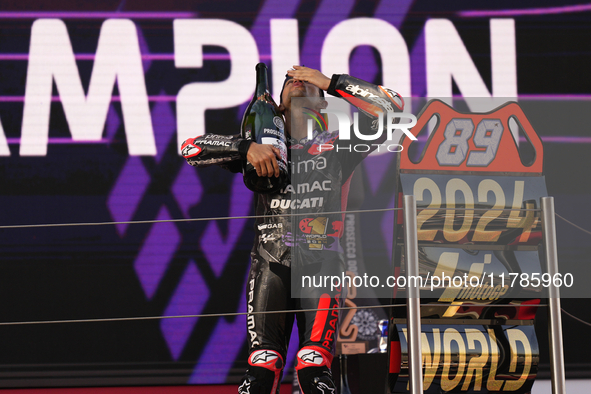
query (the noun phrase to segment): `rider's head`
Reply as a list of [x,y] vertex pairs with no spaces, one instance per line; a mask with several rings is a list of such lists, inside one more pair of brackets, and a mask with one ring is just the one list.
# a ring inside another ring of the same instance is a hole
[[291,97],[319,97],[324,98],[324,91],[312,84],[298,79],[294,79],[292,76],[286,75],[281,92],[280,97],[280,105],[284,108],[289,108],[291,105]]

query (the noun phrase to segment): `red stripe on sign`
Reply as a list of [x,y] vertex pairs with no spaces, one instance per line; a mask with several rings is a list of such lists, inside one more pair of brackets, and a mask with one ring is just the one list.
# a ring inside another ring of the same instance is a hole
[[327,294],[323,294],[320,298],[318,305],[318,310],[316,314],[311,336],[311,341],[315,342],[319,342],[322,338],[323,333],[325,324],[329,313],[328,308],[330,307],[331,297]]
[[389,373],[399,373],[401,368],[401,351],[400,342],[396,341],[392,341],[390,344],[390,358]]
[[538,307],[533,306],[529,307],[526,305],[536,305],[540,304],[541,299],[534,299],[532,300],[527,300],[521,303],[521,306],[518,306],[517,315],[516,319],[523,320],[534,320]]
[[403,202],[402,204],[403,198],[403,194],[404,193],[400,192],[398,194],[398,206],[399,210],[397,212],[397,225],[402,225],[403,223],[403,212],[402,207],[403,209]]

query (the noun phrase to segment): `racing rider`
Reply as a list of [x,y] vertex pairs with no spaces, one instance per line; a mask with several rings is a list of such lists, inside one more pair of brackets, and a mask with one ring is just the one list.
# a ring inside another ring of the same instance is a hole
[[[250,314],[254,312],[296,310],[300,348],[297,354],[296,371],[301,390],[305,394],[335,393],[335,387],[330,370],[337,333],[338,308],[342,289],[294,288],[290,279],[293,270],[305,275],[336,274],[343,271],[344,262],[339,242],[342,231],[342,214],[337,212],[345,210],[350,180],[356,165],[386,138],[386,125],[378,123],[380,111],[385,121],[387,112],[402,112],[403,102],[399,95],[391,90],[347,75],[335,75],[330,79],[317,70],[295,65],[292,70],[288,70],[281,94],[280,109],[284,115],[290,174],[290,182],[276,194],[255,194],[255,237],[247,286],[248,308],[247,324],[249,344],[248,369],[239,387],[239,393],[262,394],[278,394],[295,313]],[[207,134],[184,142],[180,150],[188,163],[198,167],[217,164],[234,172],[240,172],[244,159],[253,164],[259,176],[278,178],[280,151],[272,145],[259,144],[236,136]],[[359,109],[358,130],[380,139],[371,142],[359,140],[353,128],[348,139],[339,139],[339,133],[327,131],[320,111],[328,105],[324,98],[324,90],[334,96],[341,97]],[[310,140],[307,131],[310,117],[314,118],[315,129]],[[356,149],[356,142],[360,143],[369,149]]]

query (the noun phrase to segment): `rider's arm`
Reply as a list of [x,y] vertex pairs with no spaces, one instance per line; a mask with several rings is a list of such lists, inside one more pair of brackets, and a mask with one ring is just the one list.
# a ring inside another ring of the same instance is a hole
[[184,141],[181,147],[181,153],[190,165],[198,167],[205,167],[213,164],[226,165],[232,162],[244,160],[248,151],[251,141],[243,138],[237,135],[228,136],[228,135],[208,134],[194,138],[191,138]]
[[[350,132],[350,140],[344,140],[338,139],[337,144],[340,152],[339,156],[344,172],[343,176],[348,176],[361,161],[387,139],[388,122],[388,112],[403,112],[404,102],[400,95],[388,88],[373,84],[344,74],[342,75],[333,75],[327,93],[344,99],[359,109],[358,124],[359,132],[366,135],[376,135],[380,127],[379,120],[380,112],[382,116],[382,133],[372,140],[363,140],[358,137],[352,126]],[[365,146],[360,150],[354,148],[360,144]],[[397,119],[394,123],[398,123]]]
[[183,142],[181,149],[181,153],[188,163],[197,167],[205,167],[214,164],[218,165],[233,172],[240,172],[242,168],[242,162],[247,159],[255,168],[259,176],[279,176],[279,169],[276,158],[281,156],[278,149],[270,145],[258,144],[236,135],[230,136],[211,134],[207,134],[196,138],[191,138]]
[[344,74],[335,74],[331,79],[327,92],[332,95],[343,98],[371,119],[373,127],[377,130],[378,125],[379,113],[383,114],[384,122],[387,122],[387,112],[402,112],[405,103],[398,93],[388,88],[379,85],[375,85],[357,78]]

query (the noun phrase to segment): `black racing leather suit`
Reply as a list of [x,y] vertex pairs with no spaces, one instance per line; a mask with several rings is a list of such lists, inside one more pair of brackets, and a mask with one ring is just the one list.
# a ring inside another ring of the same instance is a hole
[[[341,289],[303,287],[299,281],[302,276],[341,275],[344,270],[344,262],[339,240],[343,230],[343,218],[351,177],[356,166],[386,138],[386,124],[381,136],[373,141],[359,140],[352,127],[349,141],[340,137],[338,132],[315,132],[313,138],[296,141],[288,138],[287,144],[289,157],[290,183],[276,194],[255,194],[255,237],[251,257],[251,266],[247,286],[248,312],[296,310],[300,343],[296,368],[301,389],[305,394],[321,392],[319,387],[331,387],[330,365],[337,335],[338,311],[331,309],[340,306]],[[240,387],[239,392],[275,393],[278,389],[294,319],[294,313],[248,314],[247,322],[250,356],[247,374]],[[378,113],[382,110],[384,123],[388,112],[402,112],[403,102],[398,94],[388,89],[345,75],[333,75],[327,93],[343,98],[360,110],[358,129],[368,135],[375,134],[378,127]],[[199,167],[216,164],[236,172],[241,170],[250,142],[239,137],[208,134],[184,142],[181,148],[183,155],[191,165]]]

